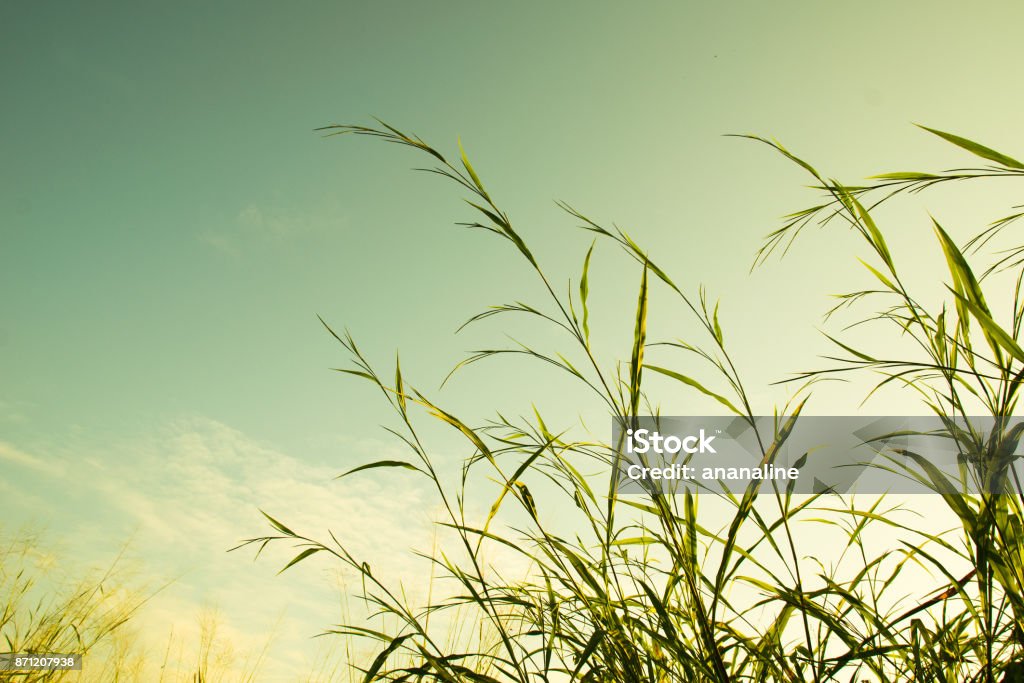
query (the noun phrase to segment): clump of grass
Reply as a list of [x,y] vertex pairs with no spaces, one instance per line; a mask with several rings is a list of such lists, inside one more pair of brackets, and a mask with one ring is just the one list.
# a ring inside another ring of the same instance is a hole
[[[121,637],[129,623],[146,601],[146,596],[131,588],[120,555],[105,569],[76,580],[61,575],[55,558],[44,551],[38,534],[27,532],[0,536],[0,636],[7,651],[17,653],[45,653],[97,655],[97,661],[107,672],[114,669],[129,671],[136,666]],[[77,680],[79,672],[41,672],[18,672],[16,681]],[[91,680],[103,680],[102,675]]]
[[[428,480],[445,510],[440,524],[453,543],[429,558],[456,590],[413,607],[332,533],[325,543],[267,514],[273,533],[244,541],[262,550],[269,543],[292,542],[298,551],[285,568],[315,556],[331,556],[361,576],[363,597],[376,613],[391,616],[396,626],[385,631],[352,622],[331,630],[378,643],[376,656],[354,664],[366,680],[519,681],[570,679],[589,681],[976,681],[1015,680],[1022,654],[1020,491],[1001,473],[999,458],[1020,436],[999,430],[999,419],[1012,414],[1024,372],[1024,354],[1016,343],[1022,317],[1018,274],[1011,325],[998,326],[963,250],[937,225],[936,234],[950,267],[952,305],[929,313],[909,291],[864,198],[877,190],[886,198],[958,178],[1024,175],[1017,161],[962,138],[936,133],[997,165],[945,174],[888,174],[872,186],[849,187],[825,179],[811,166],[775,143],[767,143],[813,174],[827,202],[798,213],[768,240],[758,261],[816,219],[846,221],[867,242],[879,264],[868,266],[883,289],[850,294],[844,304],[887,295],[895,300],[872,319],[895,324],[918,340],[925,359],[881,359],[837,341],[851,356],[842,369],[883,372],[882,387],[894,382],[919,393],[953,431],[969,394],[998,420],[990,434],[956,433],[954,437],[975,464],[975,474],[996,487],[976,496],[954,491],[918,458],[926,477],[962,522],[961,537],[923,530],[884,498],[865,503],[835,495],[794,496],[789,489],[758,496],[756,482],[743,495],[724,495],[714,504],[729,510],[723,525],[694,495],[619,497],[617,445],[570,426],[555,425],[535,411],[474,426],[442,407],[406,380],[398,363],[384,375],[350,336],[324,324],[352,360],[345,372],[370,382],[394,411],[398,423],[391,431],[409,449],[409,459],[371,462],[342,475],[380,468],[402,468]],[[584,254],[578,283],[562,293],[462,151],[454,162],[419,138],[382,123],[380,127],[330,126],[326,133],[367,136],[415,149],[435,163],[428,170],[460,186],[475,217],[462,225],[492,233],[509,244],[547,293],[542,302],[497,305],[470,320],[515,314],[552,326],[567,344],[553,352],[527,345],[480,350],[459,367],[508,354],[540,361],[583,387],[625,429],[643,413],[658,414],[657,402],[644,387],[651,372],[675,380],[683,390],[705,395],[757,430],[756,414],[777,414],[773,428],[757,432],[763,463],[772,463],[799,419],[815,382],[835,369],[800,374],[790,404],[757,410],[730,351],[717,309],[702,288],[687,294],[630,235],[561,205],[596,240]],[[631,346],[616,360],[598,356],[589,337],[591,263],[594,250],[608,246],[634,265],[638,285]],[[664,288],[699,327],[701,339],[649,341],[650,291]],[[440,420],[465,441],[467,453],[458,482],[446,482],[420,429],[421,419]],[[459,608],[485,627],[488,637],[444,638],[429,617]],[[800,543],[797,524],[821,524],[841,546],[831,564]],[[487,477],[493,482],[493,503],[483,518],[471,518],[466,501]],[[529,571],[512,579],[486,559],[499,551],[520,559]],[[899,536],[896,546],[879,549],[868,540],[874,528]],[[979,247],[1017,218],[1011,215],[970,243]],[[996,268],[1020,268],[1024,248],[1001,258]],[[695,365],[717,377],[716,384],[696,380]],[[678,354],[687,361],[648,361],[654,355]]]
[[[112,681],[177,683],[262,681],[267,650],[249,658],[233,649],[229,640],[218,630],[219,620],[214,613],[198,615],[199,631],[196,643],[170,633],[162,651],[150,651],[144,639],[142,613],[158,591],[146,591],[137,580],[137,572],[129,570],[123,552],[103,567],[79,573],[72,571],[66,557],[46,544],[46,535],[25,530],[11,534],[0,528],[0,652],[82,655],[82,670],[20,671],[0,672],[0,679],[24,682],[108,683]],[[320,681],[337,680],[335,662],[326,659],[304,676],[295,671],[295,680]]]
[[[1016,210],[992,222],[960,246],[934,216],[931,225],[948,267],[947,298],[930,308],[904,279],[871,212],[905,193],[916,193],[953,182],[1024,178],[1024,163],[970,139],[931,128],[923,128],[989,164],[936,173],[894,172],[874,176],[867,185],[851,187],[824,178],[816,169],[775,142],[758,138],[805,169],[825,194],[825,202],[793,214],[783,226],[771,234],[759,253],[760,262],[778,248],[788,246],[806,225],[840,222],[851,228],[868,246],[874,263],[861,261],[877,282],[875,287],[843,294],[835,310],[878,300],[882,306],[858,322],[879,325],[889,333],[911,338],[918,352],[915,356],[890,358],[872,349],[856,348],[834,339],[841,352],[840,365],[803,374],[804,378],[832,376],[849,372],[873,372],[880,377],[871,393],[893,383],[916,392],[925,406],[944,423],[943,435],[954,442],[977,494],[970,494],[932,466],[922,454],[904,451],[915,475],[940,495],[962,524],[961,544],[956,550],[967,573],[955,578],[941,561],[922,556],[950,580],[949,597],[957,597],[963,606],[956,619],[945,626],[974,636],[962,656],[971,660],[971,679],[992,680],[1003,670],[1020,679],[1024,646],[1024,513],[1021,483],[1013,470],[1023,427],[1012,418],[1017,410],[1024,370],[1024,353],[1019,342],[1024,310],[1024,245],[1014,244],[998,249],[982,272],[976,265],[986,246],[1009,234],[1009,230],[1024,214]],[[1009,289],[1009,315],[1001,315],[989,301],[1005,295]],[[970,418],[979,414],[991,419],[992,427],[982,429]],[[1009,278],[1009,288],[995,280],[999,274]]]

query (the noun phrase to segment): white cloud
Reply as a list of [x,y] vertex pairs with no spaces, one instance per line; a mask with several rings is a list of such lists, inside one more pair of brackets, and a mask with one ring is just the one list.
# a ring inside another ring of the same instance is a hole
[[[0,400],[0,421],[5,421],[15,423],[26,423],[29,419],[27,412],[34,406],[27,402],[21,401],[13,402],[4,400]],[[2,333],[4,331],[0,330],[0,346],[3,345]]]
[[63,473],[64,469],[61,464],[47,461],[29,454],[4,441],[0,441],[0,460],[18,466],[26,468],[49,475],[58,475]]
[[284,241],[337,229],[343,221],[339,207],[332,204],[325,205],[314,211],[297,210],[281,206],[251,203],[239,209],[234,217],[226,221],[222,226],[202,232],[199,236],[200,241],[233,257],[240,256],[244,248],[261,244],[277,245]]
[[[8,498],[5,507],[32,505],[29,509],[7,511],[27,520],[45,509],[52,532],[74,540],[69,548],[76,563],[102,563],[111,547],[132,537],[132,554],[143,564],[154,588],[170,578],[174,583],[154,598],[141,615],[140,627],[154,652],[164,646],[172,630],[178,640],[196,642],[199,614],[214,606],[221,616],[220,631],[238,651],[258,652],[276,632],[265,669],[266,673],[309,669],[317,653],[311,637],[341,620],[341,597],[337,574],[341,564],[322,553],[276,577],[276,572],[297,552],[289,546],[270,546],[255,563],[250,548],[228,553],[243,538],[264,535],[271,530],[258,509],[264,510],[299,533],[328,542],[330,529],[358,558],[367,560],[382,579],[394,585],[402,578],[423,576],[423,564],[408,552],[409,548],[429,549],[431,541],[427,494],[410,472],[401,470],[392,478],[377,472],[335,483],[332,478],[352,463],[398,456],[392,443],[349,441],[351,451],[337,467],[307,463],[216,421],[190,417],[167,424],[156,434],[110,446],[104,453],[86,452],[45,461],[0,441],[0,459],[62,478],[64,488],[73,485],[76,495],[64,501],[28,487],[20,502]],[[428,586],[410,586],[413,598]],[[48,499],[46,508],[38,508],[39,498]]]

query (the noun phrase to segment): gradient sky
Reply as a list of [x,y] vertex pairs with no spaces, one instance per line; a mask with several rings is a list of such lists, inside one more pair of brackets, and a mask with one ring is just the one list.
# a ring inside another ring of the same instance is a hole
[[[765,148],[721,135],[752,132],[775,137],[843,181],[889,170],[949,168],[970,158],[911,126],[914,121],[959,133],[1020,156],[1020,38],[1024,7],[1017,2],[709,3],[289,3],[255,1],[243,3],[9,2],[0,5],[0,470],[0,508],[7,530],[28,522],[44,525],[90,562],[134,535],[141,561],[154,576],[190,571],[164,606],[177,619],[198,605],[217,604],[228,614],[268,585],[285,597],[264,607],[265,617],[305,595],[265,564],[223,554],[225,546],[261,529],[255,508],[273,504],[314,525],[364,529],[368,549],[381,532],[412,544],[431,504],[369,481],[361,499],[330,489],[330,476],[392,447],[375,427],[387,414],[365,387],[327,370],[345,361],[315,316],[351,330],[372,358],[387,364],[400,349],[407,377],[431,392],[465,351],[503,339],[499,325],[455,337],[454,328],[484,306],[538,293],[523,267],[501,243],[451,226],[468,216],[454,189],[408,169],[425,161],[409,152],[359,139],[321,139],[311,129],[332,122],[368,123],[376,115],[451,152],[459,136],[485,181],[547,265],[561,278],[575,276],[589,241],[553,203],[564,199],[599,220],[622,224],[688,289],[703,281],[722,302],[723,325],[755,387],[809,366],[824,347],[815,329],[832,293],[864,281],[854,259],[837,257],[858,247],[850,236],[813,234],[788,259],[747,275],[753,253],[778,216],[811,203],[805,177]],[[527,379],[520,366],[500,365],[460,380],[436,395],[478,422],[500,408],[523,413],[532,401],[568,416],[585,410],[543,377]],[[625,356],[638,273],[608,249],[595,255],[598,344],[610,358]],[[914,269],[938,263],[922,207],[894,215],[893,251]],[[966,235],[993,218],[957,201],[928,203],[957,234]],[[331,614],[323,604],[287,612],[299,632],[314,633]],[[262,622],[236,617],[239,640],[258,636]],[[859,395],[818,403],[817,412],[844,411]],[[673,319],[664,329],[678,337],[689,328]]]

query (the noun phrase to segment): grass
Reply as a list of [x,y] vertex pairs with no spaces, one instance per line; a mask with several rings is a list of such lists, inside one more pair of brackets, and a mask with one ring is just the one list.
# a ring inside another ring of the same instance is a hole
[[[778,414],[773,429],[759,432],[762,460],[771,463],[802,413],[817,381],[850,373],[878,375],[876,388],[909,391],[943,420],[981,494],[969,494],[953,486],[919,454],[907,453],[912,471],[936,491],[959,524],[950,532],[934,533],[905,507],[881,497],[797,496],[786,490],[706,499],[690,495],[622,497],[617,494],[618,444],[549,423],[535,411],[472,426],[408,382],[399,365],[381,371],[349,335],[324,324],[352,362],[343,371],[371,383],[396,416],[392,433],[408,450],[408,459],[367,463],[342,476],[382,468],[406,470],[430,483],[445,513],[437,523],[449,541],[430,556],[438,576],[454,589],[413,606],[332,533],[324,540],[293,530],[283,520],[267,515],[272,532],[243,542],[260,550],[272,543],[293,543],[296,553],[287,566],[325,555],[359,573],[363,600],[393,625],[384,631],[357,620],[329,630],[375,643],[376,654],[353,664],[364,680],[689,682],[694,681],[1024,681],[1024,566],[1020,487],[1006,468],[1021,434],[1010,426],[1024,378],[1024,352],[1018,342],[1023,315],[1024,245],[1000,249],[986,266],[976,264],[1024,213],[1009,214],[961,246],[936,220],[934,234],[948,265],[945,302],[927,307],[905,280],[874,216],[881,204],[949,182],[1024,177],[1024,163],[957,135],[926,129],[987,163],[946,173],[887,173],[855,187],[837,183],[775,142],[754,137],[809,173],[823,200],[790,216],[763,244],[756,263],[786,249],[808,224],[845,225],[866,244],[871,257],[863,263],[878,285],[840,296],[838,308],[864,311],[860,323],[881,326],[877,339],[910,338],[915,350],[900,358],[853,346],[838,335],[834,365],[794,376],[792,403],[758,411],[730,352],[717,307],[702,290],[685,292],[630,235],[561,204],[570,218],[596,238],[583,257],[580,275],[567,292],[557,287],[463,152],[451,159],[419,138],[382,123],[376,127],[338,125],[322,129],[326,134],[363,136],[412,148],[434,165],[427,169],[463,191],[473,217],[461,224],[504,240],[543,287],[544,300],[495,306],[470,320],[512,315],[534,318],[559,333],[565,345],[553,351],[520,344],[475,352],[456,369],[505,355],[525,356],[584,386],[602,409],[624,427],[658,408],[644,381],[653,373],[676,380],[681,390],[701,393],[753,426],[756,414]],[[618,360],[599,357],[590,342],[590,265],[595,249],[611,249],[633,267],[638,284],[631,345]],[[675,297],[702,333],[698,339],[649,341],[650,293],[657,286]],[[423,420],[440,420],[464,441],[467,453],[458,480],[446,480],[423,433]],[[1015,282],[1007,316],[991,305],[1000,272]],[[487,513],[473,516],[468,503],[489,479],[494,494]],[[807,541],[809,524],[817,526],[837,546],[828,558]],[[455,610],[475,628],[456,638],[440,616]],[[992,430],[964,429],[956,419],[982,413],[996,420]],[[654,347],[681,358],[672,368],[647,362]],[[714,384],[697,381],[695,370],[717,377]],[[505,570],[513,562],[526,568],[519,577]]]
[[[162,645],[151,646],[144,637],[145,610],[156,593],[139,587],[136,573],[128,570],[122,553],[105,567],[79,573],[71,572],[60,552],[49,550],[44,535],[27,531],[13,532],[0,529],[0,652],[78,654],[83,658],[82,671],[34,671],[0,672],[0,681],[78,683],[140,682],[191,683],[249,682],[268,679],[266,661],[271,638],[260,653],[249,653],[237,650],[223,632],[218,614],[211,612],[198,615],[195,637],[171,633]],[[332,655],[313,663],[311,671],[295,672],[293,681],[344,681],[348,673]]]
[[[45,552],[37,534],[23,532],[15,535],[0,535],[0,634],[6,651],[18,653],[38,653],[81,654],[87,658],[97,655],[97,659],[105,662],[103,672],[90,680],[115,680],[109,676],[112,671],[131,672],[137,665],[124,646],[126,626],[146,601],[145,596],[130,588],[119,556],[105,570],[72,580],[59,572],[56,558]],[[25,672],[13,679],[27,683],[33,681],[74,680],[82,675],[77,672]]]

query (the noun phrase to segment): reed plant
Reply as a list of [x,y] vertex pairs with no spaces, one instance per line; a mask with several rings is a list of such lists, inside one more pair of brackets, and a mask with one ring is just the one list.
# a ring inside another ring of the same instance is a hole
[[[333,125],[324,134],[364,136],[414,149],[432,164],[426,171],[440,176],[463,192],[472,217],[461,225],[490,233],[507,244],[543,289],[542,300],[496,305],[469,320],[525,316],[553,329],[564,344],[551,350],[526,344],[484,349],[468,357],[456,370],[498,356],[516,356],[539,362],[585,388],[598,408],[625,429],[644,414],[657,414],[659,401],[646,387],[652,373],[708,398],[756,430],[763,465],[773,463],[800,418],[818,380],[843,373],[882,373],[876,389],[892,386],[914,393],[945,425],[982,487],[976,495],[957,488],[918,453],[905,453],[914,473],[943,500],[960,524],[950,532],[933,531],[915,522],[907,502],[832,494],[796,495],[785,487],[760,495],[756,481],[741,495],[620,495],[618,444],[527,410],[517,419],[498,414],[484,424],[471,424],[408,382],[398,361],[385,371],[347,334],[322,321],[351,362],[342,371],[371,383],[396,416],[393,434],[410,456],[360,465],[342,476],[383,468],[403,469],[429,483],[444,511],[437,523],[451,541],[428,557],[453,590],[413,605],[332,532],[323,540],[267,513],[271,532],[242,542],[261,551],[269,544],[291,543],[296,551],[284,567],[327,555],[361,577],[361,594],[375,616],[387,615],[394,627],[379,630],[358,619],[328,630],[377,643],[375,656],[351,663],[365,680],[663,682],[677,681],[1021,681],[1024,607],[1020,487],[1005,466],[1021,434],[1010,422],[1024,375],[1024,353],[1018,341],[1023,313],[1024,247],[1012,247],[979,275],[980,249],[1008,231],[1024,213],[1009,214],[961,246],[936,221],[935,238],[948,264],[946,302],[929,309],[906,283],[873,215],[881,203],[953,181],[1022,177],[1024,164],[976,143],[941,131],[930,131],[989,164],[941,173],[888,173],[856,187],[838,183],[773,141],[752,136],[810,173],[823,201],[791,215],[758,252],[757,263],[789,245],[808,224],[846,225],[867,244],[871,257],[863,263],[879,285],[840,297],[840,307],[870,306],[862,320],[914,341],[915,352],[894,358],[835,337],[835,365],[794,376],[790,403],[775,407],[756,406],[732,353],[717,308],[704,289],[685,290],[628,234],[561,203],[568,217],[593,236],[576,279],[566,291],[551,276],[461,149],[452,159],[419,138],[379,121],[377,126]],[[591,262],[599,248],[616,252],[638,281],[631,345],[617,358],[603,358],[591,344]],[[677,301],[701,333],[684,339],[648,340],[651,295],[655,286]],[[466,444],[460,477],[447,477],[423,431],[424,420],[439,420]],[[986,280],[1005,270],[1013,274],[1012,305],[1003,323]],[[440,616],[456,610],[477,627],[468,637],[452,638]],[[980,413],[994,418],[996,427],[984,433],[962,428],[956,418]],[[494,482],[490,506],[477,515],[471,502],[487,480]],[[835,557],[823,558],[806,538],[839,539]],[[776,414],[770,430],[754,417]],[[673,361],[650,362],[653,352]]]

